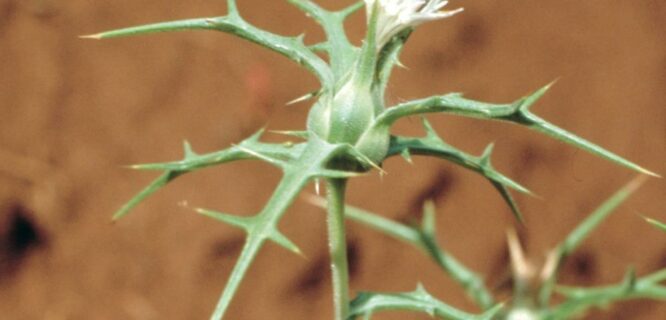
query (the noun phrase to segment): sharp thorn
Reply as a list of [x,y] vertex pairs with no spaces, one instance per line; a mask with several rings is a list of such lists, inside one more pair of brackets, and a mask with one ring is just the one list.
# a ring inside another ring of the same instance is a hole
[[83,35],[77,36],[81,39],[88,39],[99,40],[103,38],[103,34],[101,33],[97,33],[99,34]]

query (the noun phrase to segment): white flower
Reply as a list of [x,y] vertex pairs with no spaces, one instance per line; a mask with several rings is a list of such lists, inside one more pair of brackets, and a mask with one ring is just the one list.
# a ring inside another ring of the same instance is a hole
[[449,17],[462,11],[462,8],[448,11],[439,11],[449,3],[443,0],[365,0],[367,13],[369,18],[374,6],[378,2],[377,22],[376,37],[378,50],[382,48],[392,37],[404,30],[421,24],[430,21]]

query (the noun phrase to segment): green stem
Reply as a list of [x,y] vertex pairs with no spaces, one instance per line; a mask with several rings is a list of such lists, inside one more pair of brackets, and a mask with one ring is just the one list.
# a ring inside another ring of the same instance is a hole
[[328,216],[327,219],[331,265],[333,289],[333,296],[335,312],[334,320],[346,320],[349,313],[349,282],[347,252],[344,217],[344,199],[347,179],[327,179]]

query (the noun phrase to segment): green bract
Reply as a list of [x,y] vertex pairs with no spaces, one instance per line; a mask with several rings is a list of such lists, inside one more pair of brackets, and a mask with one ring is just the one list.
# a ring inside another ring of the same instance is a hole
[[[365,0],[339,11],[328,11],[309,0],[287,0],[320,24],[327,36],[323,43],[305,44],[302,36],[283,36],[256,27],[244,20],[238,10],[235,0],[227,0],[228,14],[223,16],[158,23],[104,32],[86,37],[97,39],[170,31],[193,30],[207,30],[227,33],[252,42],[278,53],[309,70],[318,78],[322,88],[304,99],[317,98],[308,115],[307,132],[289,132],[304,139],[301,143],[274,144],[261,142],[262,131],[227,149],[206,154],[197,154],[186,143],[184,159],[171,162],[133,166],[135,169],[161,171],[161,175],[117,212],[113,219],[122,217],[143,200],[179,176],[208,167],[239,160],[260,160],[276,166],[283,171],[283,177],[263,209],[253,216],[245,217],[203,209],[197,212],[247,231],[246,242],[211,318],[222,319],[250,265],[266,241],[272,241],[294,252],[299,252],[298,247],[278,230],[279,221],[303,188],[312,180],[325,180],[327,185],[329,239],[334,291],[335,319],[342,320],[377,310],[402,309],[426,312],[434,316],[456,319],[489,319],[500,310],[485,292],[477,290],[481,284],[472,273],[467,273],[454,261],[440,255],[444,267],[461,271],[472,295],[488,312],[477,317],[457,310],[435,299],[422,288],[407,294],[364,294],[350,305],[348,295],[348,282],[344,222],[344,193],[347,180],[374,168],[379,170],[383,160],[399,154],[408,160],[414,155],[431,156],[447,160],[478,173],[493,184],[520,220],[520,214],[509,190],[524,192],[528,190],[497,171],[491,166],[492,145],[480,156],[470,155],[446,143],[424,119],[425,137],[391,136],[390,129],[397,120],[410,116],[441,113],[488,120],[497,120],[525,126],[639,172],[655,175],[625,159],[550,123],[530,112],[529,108],[544,95],[549,85],[511,103],[498,104],[475,101],[454,93],[422,98],[387,107],[384,98],[389,78],[402,48],[417,24],[451,16],[461,10],[440,11],[448,2],[439,0]],[[344,20],[364,6],[367,10],[368,31],[361,47],[354,46],[345,35]],[[428,250],[434,249],[430,234],[423,233],[423,246]],[[317,53],[324,53],[328,59],[324,60]]]

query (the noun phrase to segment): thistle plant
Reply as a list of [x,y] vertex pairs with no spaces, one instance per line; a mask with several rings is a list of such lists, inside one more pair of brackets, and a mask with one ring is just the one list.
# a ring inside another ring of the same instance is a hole
[[[209,167],[240,160],[260,160],[276,166],[284,173],[273,194],[260,212],[251,216],[241,216],[205,209],[195,209],[199,213],[246,231],[246,241],[211,317],[216,320],[223,318],[235,294],[253,261],[267,241],[272,241],[293,252],[300,253],[298,246],[278,230],[279,221],[305,186],[312,182],[325,181],[327,197],[327,221],[333,288],[334,320],[350,319],[374,310],[387,308],[422,311],[442,318],[463,319],[490,319],[502,313],[502,306],[494,303],[488,294],[475,289],[481,285],[472,274],[459,273],[466,286],[485,311],[478,315],[466,313],[437,300],[421,286],[416,292],[394,295],[362,296],[350,305],[348,271],[344,221],[345,188],[349,179],[376,171],[383,175],[382,163],[392,156],[403,156],[408,162],[414,154],[447,160],[481,175],[492,184],[507,203],[518,220],[522,220],[522,216],[509,190],[528,193],[527,189],[494,169],[491,163],[492,144],[479,156],[470,155],[446,143],[423,117],[426,136],[414,137],[392,135],[390,130],[395,122],[406,117],[430,114],[449,114],[486,120],[504,121],[527,127],[636,171],[650,175],[655,174],[541,118],[530,111],[530,107],[546,93],[550,84],[513,102],[500,104],[475,101],[457,93],[438,95],[387,106],[385,96],[388,82],[403,47],[416,27],[420,24],[453,16],[463,9],[443,10],[449,2],[440,0],[365,0],[338,11],[330,11],[309,0],[286,0],[317,22],[323,29],[327,39],[320,43],[305,44],[303,36],[283,36],[259,28],[244,20],[234,0],[228,0],[226,16],[193,19],[144,25],[94,34],[86,37],[97,39],[161,32],[188,30],[209,30],[231,34],[283,55],[314,74],[319,81],[320,89],[303,97],[298,101],[312,101],[305,130],[283,131],[285,135],[298,138],[300,142],[268,143],[262,141],[263,130],[224,150],[203,154],[195,153],[188,143],[184,145],[184,159],[171,162],[135,165],[133,169],[160,171],[161,175],[132,199],[114,215],[114,219],[121,218],[142,201],[181,175]],[[363,9],[367,18],[367,32],[360,46],[353,44],[346,35],[344,23],[349,16]],[[405,229],[395,225],[389,225],[393,233]],[[446,266],[455,269],[461,265],[453,263]],[[415,235],[404,233],[404,238]]]

